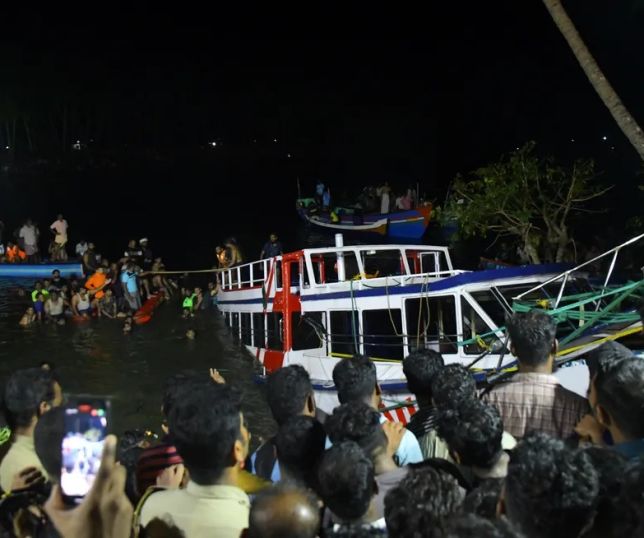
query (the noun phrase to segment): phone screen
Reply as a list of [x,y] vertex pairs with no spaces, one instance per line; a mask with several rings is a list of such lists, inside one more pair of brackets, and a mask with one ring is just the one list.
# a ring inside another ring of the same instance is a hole
[[71,398],[65,410],[65,426],[62,450],[61,488],[64,495],[75,500],[80,500],[88,493],[99,471],[105,437],[107,434],[109,403],[106,399],[86,398]]

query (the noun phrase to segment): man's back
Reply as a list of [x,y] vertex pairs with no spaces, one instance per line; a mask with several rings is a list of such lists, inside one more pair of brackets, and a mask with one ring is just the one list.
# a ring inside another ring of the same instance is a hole
[[184,532],[186,538],[209,538],[214,536],[224,538],[238,538],[242,530],[248,527],[250,504],[248,497],[241,489],[233,486],[222,485],[200,486],[191,481],[185,489],[166,490],[152,494],[145,502],[141,510],[140,523],[143,528],[153,519],[159,518],[174,525]]
[[574,428],[581,418],[590,411],[587,400],[561,386],[554,375],[541,373],[518,373],[508,382],[497,386],[482,399],[497,407],[503,420],[505,430],[517,438],[523,438],[528,431],[541,431],[562,439],[567,437],[574,433]]

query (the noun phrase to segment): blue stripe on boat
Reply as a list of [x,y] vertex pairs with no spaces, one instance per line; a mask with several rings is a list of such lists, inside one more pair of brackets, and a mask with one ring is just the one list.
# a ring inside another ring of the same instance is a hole
[[52,272],[57,268],[60,272],[62,277],[66,278],[83,276],[82,264],[78,263],[51,263],[47,264],[0,264],[0,277],[33,278],[51,278]]

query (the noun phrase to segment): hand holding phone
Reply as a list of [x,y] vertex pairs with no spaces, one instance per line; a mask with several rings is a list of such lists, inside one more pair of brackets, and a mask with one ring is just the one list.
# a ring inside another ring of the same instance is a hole
[[108,432],[109,400],[102,398],[90,396],[77,396],[69,399],[69,403],[66,407],[64,421],[65,427],[61,450],[62,454],[61,485],[62,492],[67,501],[73,504],[78,504],[90,489],[99,471],[104,442]]

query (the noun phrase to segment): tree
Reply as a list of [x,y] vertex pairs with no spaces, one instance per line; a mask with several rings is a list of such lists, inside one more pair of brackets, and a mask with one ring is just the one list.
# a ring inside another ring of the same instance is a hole
[[593,183],[595,176],[593,160],[578,160],[569,169],[556,165],[552,158],[540,158],[534,155],[535,142],[530,142],[498,161],[476,170],[469,179],[458,175],[452,186],[452,194],[440,216],[444,223],[456,219],[459,226],[459,233],[465,237],[493,235],[497,237],[509,236],[518,240],[531,263],[563,261],[573,240],[570,221],[574,215],[590,211],[584,204],[602,195],[611,187],[603,188]]
[[625,135],[639,154],[640,158],[644,161],[644,133],[622,102],[614,89],[606,78],[585,44],[565,10],[560,0],[543,0],[544,3],[555,23],[566,40],[577,60],[594,88]]

